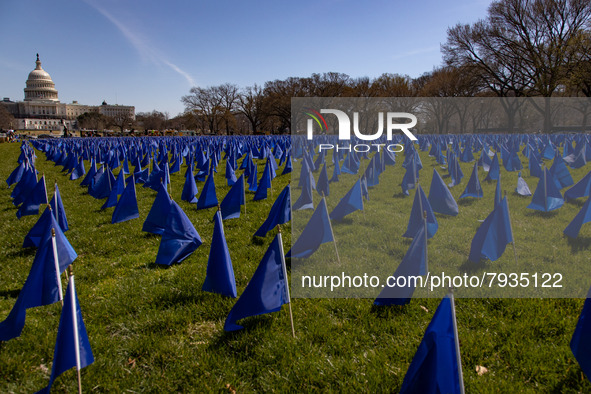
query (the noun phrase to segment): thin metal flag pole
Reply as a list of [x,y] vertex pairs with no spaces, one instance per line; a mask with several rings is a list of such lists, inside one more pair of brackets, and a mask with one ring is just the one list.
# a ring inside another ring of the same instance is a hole
[[170,194],[172,194],[172,186],[170,174],[168,166],[168,162],[166,163],[165,164],[166,168],[166,172],[167,184],[171,185],[170,186]]
[[510,214],[508,200],[507,196],[507,192],[505,189],[504,193],[507,203],[507,211],[509,218],[509,225],[511,232],[512,238],[512,242],[514,253],[515,261],[517,265],[517,258],[515,242],[515,237],[514,232],[512,227],[512,223]]
[[135,183],[135,173],[132,173],[132,178],[131,182],[133,183],[134,191],[135,198],[137,199],[137,193]]
[[245,180],[244,173],[241,177],[243,181],[242,180],[243,186],[243,192],[244,208],[244,212],[246,216],[246,201],[245,184]]
[[456,353],[460,385],[460,393],[463,394],[465,393],[464,384],[463,373],[461,359],[458,333],[457,326],[455,306],[455,301],[453,293],[453,290],[450,290],[450,297],[452,314],[452,318],[454,333],[454,338]]
[[57,245],[55,235],[55,230],[53,227],[51,230],[52,246],[54,262],[54,266],[56,271],[56,277],[58,285],[59,294],[58,295],[59,299],[63,307],[63,291],[62,287],[58,256]]
[[58,187],[57,184],[57,180],[55,180],[54,187],[54,200],[55,207],[54,215],[57,222],[58,219],[58,210],[57,195],[57,191]]
[[287,295],[289,310],[290,320],[292,332],[292,335],[295,339],[295,333],[293,317],[289,288],[289,284],[288,279],[286,266],[285,257],[283,246],[282,235],[280,225],[277,225],[280,250],[282,265],[285,281],[285,286]]
[[424,232],[425,242],[425,271],[428,272],[428,264],[427,245],[428,236],[427,229],[427,211],[423,211]]
[[82,394],[81,377],[81,372],[80,374],[81,367],[79,343],[78,321],[75,285],[73,272],[71,264],[68,268],[70,275],[70,283],[71,287],[70,292],[70,300],[72,311],[71,310],[72,315],[74,339],[75,347],[74,345],[75,352],[76,364],[78,387],[78,393]]
[[42,179],[45,192],[45,197],[47,202],[49,201],[47,197],[47,190],[45,177],[43,172]]
[[361,199],[362,211],[365,219],[365,214],[363,198],[363,193],[362,188],[363,190],[362,183],[362,179],[365,178],[360,176],[359,178],[361,194],[362,194]]

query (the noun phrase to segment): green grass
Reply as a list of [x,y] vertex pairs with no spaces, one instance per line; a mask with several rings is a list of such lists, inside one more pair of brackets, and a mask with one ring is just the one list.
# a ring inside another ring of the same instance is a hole
[[[53,178],[58,182],[71,229],[65,234],[79,256],[74,265],[79,300],[96,362],[82,371],[84,392],[142,392],[313,391],[397,391],[440,299],[415,299],[406,308],[372,308],[373,299],[294,299],[292,304],[297,338],[292,338],[287,310],[242,321],[246,329],[235,333],[224,333],[223,323],[235,300],[201,291],[213,228],[214,209],[195,211],[194,206],[180,200],[184,170],[172,176],[172,195],[187,214],[205,243],[183,263],[164,269],[154,264],[160,238],[140,232],[156,192],[138,186],[139,219],[111,226],[112,208],[100,211],[103,201],[94,200],[77,181],[71,181],[38,152],[37,169],[47,175],[49,193],[53,192]],[[584,301],[580,299],[456,299],[457,315],[466,392],[578,392],[591,390],[568,346]],[[372,189],[364,211],[351,214],[351,225],[335,224],[334,231],[340,247],[357,239],[366,251],[392,259],[386,266],[389,275],[396,267],[410,244],[402,239],[413,199],[400,197],[401,157],[397,164],[380,177],[381,184]],[[0,392],[32,392],[48,383],[60,311],[58,304],[28,310],[25,329],[19,338],[0,344]],[[582,241],[573,246],[558,235],[581,206],[568,203],[553,216],[527,214],[525,207],[530,201],[510,196],[512,214],[523,212],[513,221],[519,260],[533,265],[541,259],[548,269],[563,266],[572,258],[589,261],[589,242]],[[17,220],[8,188],[0,186],[0,246],[0,320],[7,316],[28,273],[36,251],[21,248],[24,237],[38,217],[30,216]],[[273,197],[255,203],[247,194],[247,215],[223,222],[239,291],[241,295],[276,231],[261,239],[251,237],[265,218],[276,196],[290,180],[289,174],[273,180]],[[453,218],[438,217],[440,229],[429,243],[430,270],[463,265],[479,219],[491,212],[493,184],[483,184],[485,199],[460,204],[460,216]],[[1,144],[0,149],[0,180],[5,180],[15,166],[19,151],[17,144]],[[344,175],[339,184],[332,184],[328,203],[331,210],[357,177]],[[72,369],[55,380],[55,392],[75,392],[76,376]],[[421,182],[427,194],[434,160],[422,154],[424,167]],[[220,201],[227,191],[222,162],[215,180]],[[451,191],[458,198],[469,177],[471,165],[461,165],[466,178]],[[509,268],[514,259],[510,247],[498,262],[499,269]],[[503,186],[511,194],[517,178],[503,171]],[[333,263],[334,248],[324,244],[317,253]],[[291,226],[284,226],[285,251],[291,246]],[[366,236],[377,224],[391,230],[378,232],[375,239]],[[475,369],[479,364],[489,369],[488,374],[477,376]],[[584,175],[585,169],[571,172],[576,181]],[[591,229],[582,227],[582,239],[590,238]],[[525,177],[533,193],[536,183],[532,178]],[[292,194],[294,201],[300,191],[294,188]],[[540,237],[552,241],[539,243]],[[259,162],[259,176],[264,164]]]

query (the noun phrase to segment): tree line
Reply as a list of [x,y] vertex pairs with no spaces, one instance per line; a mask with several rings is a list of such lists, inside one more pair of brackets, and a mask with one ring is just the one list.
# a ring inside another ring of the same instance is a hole
[[[227,134],[265,131],[274,133],[289,132],[291,128],[291,97],[499,97],[507,119],[505,126],[511,132],[516,126],[515,119],[524,101],[516,98],[531,97],[591,97],[591,2],[587,0],[496,0],[491,3],[484,18],[472,24],[459,24],[448,28],[446,40],[441,46],[444,62],[440,65],[416,78],[394,73],[385,73],[375,78],[355,77],[336,72],[315,73],[308,77],[289,77],[243,88],[231,83],[206,87],[193,87],[181,100],[185,107],[185,113],[180,117],[187,128],[195,128],[214,134]],[[550,100],[532,100],[532,104],[542,118],[544,131],[550,131],[552,127],[552,110]],[[436,125],[439,132],[445,132],[445,124]],[[455,116],[461,116],[460,109],[452,109]]]

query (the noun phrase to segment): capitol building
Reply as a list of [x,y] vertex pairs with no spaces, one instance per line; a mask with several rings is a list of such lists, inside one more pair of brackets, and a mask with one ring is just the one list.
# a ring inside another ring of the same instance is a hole
[[103,101],[102,105],[95,106],[89,105],[83,105],[74,100],[71,104],[60,103],[57,90],[51,76],[41,66],[41,62],[37,53],[36,68],[29,73],[24,90],[24,101],[14,102],[6,97],[0,102],[14,117],[16,122],[16,130],[38,130],[63,131],[65,126],[68,130],[75,130],[79,128],[77,124],[77,117],[85,113],[96,112],[106,116],[115,118],[126,117],[135,121],[135,106],[110,105]]

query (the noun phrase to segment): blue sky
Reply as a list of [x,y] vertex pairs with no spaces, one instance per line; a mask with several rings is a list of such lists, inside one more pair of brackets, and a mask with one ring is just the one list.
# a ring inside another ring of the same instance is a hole
[[353,77],[375,77],[385,72],[418,76],[441,63],[440,44],[445,41],[447,28],[458,23],[471,23],[485,16],[490,0],[351,1],[347,0],[295,1],[222,1],[74,0],[0,0],[0,96],[22,101],[27,74],[34,68],[35,54],[39,53],[44,69],[49,72],[59,92],[59,101],[99,105],[102,101],[135,106],[137,112],[156,110],[169,112],[171,118],[184,110],[180,98],[187,94],[191,86],[209,86],[230,82],[242,87],[271,80],[331,71],[345,73]]

